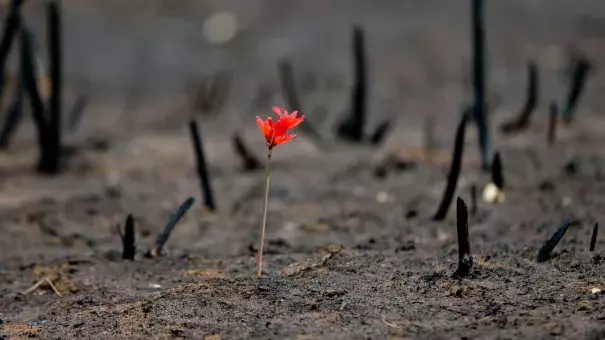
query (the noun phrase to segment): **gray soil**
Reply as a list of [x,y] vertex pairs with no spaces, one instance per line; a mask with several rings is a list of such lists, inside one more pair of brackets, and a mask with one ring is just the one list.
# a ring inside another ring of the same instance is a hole
[[[605,80],[599,65],[605,58],[605,2],[592,0],[487,1],[490,121],[494,147],[503,156],[506,201],[490,205],[479,198],[477,213],[469,218],[469,232],[474,265],[467,278],[452,279],[458,260],[455,205],[441,223],[432,220],[445,186],[456,127],[463,106],[473,100],[470,83],[469,0],[391,1],[171,1],[63,0],[66,112],[80,94],[90,98],[78,129],[64,131],[66,143],[73,151],[59,177],[36,175],[37,148],[29,112],[8,150],[0,152],[0,338],[46,338],[349,339],[605,339],[605,294],[592,292],[605,289],[605,236],[598,237],[594,253],[588,250],[594,222],[605,222],[605,127],[603,123]],[[289,57],[296,71],[301,107],[309,123],[321,130],[321,141],[299,130],[297,139],[275,150],[269,204],[264,277],[255,276],[262,210],[264,170],[244,171],[231,143],[236,130],[262,162],[267,150],[253,118],[270,115],[272,105],[284,106],[276,65],[281,57]],[[351,106],[351,27],[355,22],[364,25],[370,69],[367,135],[384,119],[396,120],[396,126],[380,146],[347,143],[335,138],[335,126]],[[555,145],[547,145],[548,105],[552,99],[562,103],[567,90],[566,65],[574,50],[581,50],[594,65],[572,125],[558,125]],[[218,207],[214,215],[203,209],[187,123],[192,115],[200,123]],[[224,106],[212,113],[197,112],[187,91],[218,70],[232,71],[233,83]],[[527,61],[536,60],[540,71],[540,100],[528,131],[504,136],[497,127],[518,114],[525,100]],[[475,185],[480,193],[490,178],[480,168],[474,123],[467,128],[462,172],[456,194],[470,204],[470,188]],[[210,45],[202,36],[202,23],[212,12],[225,9],[236,12],[240,30],[232,41],[220,46]],[[162,256],[151,259],[143,257],[173,210],[190,195],[198,201],[172,233]],[[130,213],[136,218],[136,261],[122,261],[118,230]],[[28,1],[23,14],[37,37],[42,61],[46,61],[43,6]],[[545,263],[536,262],[538,250],[566,219],[576,220]],[[376,166],[393,154],[415,166],[389,169],[385,178],[376,177]],[[427,131],[432,130],[434,152],[425,150]],[[46,282],[27,294],[29,288],[47,277],[61,296]],[[564,171],[569,160],[576,159],[575,171]]]

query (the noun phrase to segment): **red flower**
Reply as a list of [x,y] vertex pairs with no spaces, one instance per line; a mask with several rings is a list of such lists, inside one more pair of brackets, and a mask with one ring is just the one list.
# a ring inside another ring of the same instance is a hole
[[297,118],[297,110],[288,115],[287,110],[276,107],[273,107],[273,111],[280,115],[275,124],[270,116],[265,122],[258,115],[256,119],[258,125],[266,139],[268,148],[271,149],[276,146],[287,142],[294,138],[297,135],[293,134],[286,135],[289,129],[294,128],[304,120],[304,114]]

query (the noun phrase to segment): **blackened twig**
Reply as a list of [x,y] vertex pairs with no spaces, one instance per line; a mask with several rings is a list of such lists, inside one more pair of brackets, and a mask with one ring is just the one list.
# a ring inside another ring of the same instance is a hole
[[598,231],[599,228],[598,223],[595,223],[592,234],[591,239],[589,251],[592,252],[594,251],[596,244],[597,237]]
[[172,231],[176,225],[182,218],[186,212],[190,209],[193,204],[195,200],[193,197],[189,197],[186,201],[181,204],[178,208],[170,217],[162,232],[158,235],[153,249],[147,253],[146,257],[155,257],[161,254],[163,247],[169,238]]
[[548,260],[552,251],[562,238],[566,232],[568,228],[572,225],[572,221],[568,220],[548,239],[540,249],[537,256],[537,262],[544,262]]
[[211,211],[215,211],[216,207],[213,194],[210,177],[207,168],[202,141],[197,123],[195,120],[190,120],[189,124],[191,136],[195,154],[198,176],[199,177],[205,206]]
[[352,137],[359,141],[363,138],[363,129],[366,121],[367,97],[367,83],[368,79],[367,70],[367,62],[365,42],[365,33],[362,27],[358,26],[354,28],[353,41],[353,50],[355,73],[355,82],[353,95],[351,99],[352,103],[352,111],[355,123]]
[[572,61],[572,69],[571,82],[567,99],[562,112],[562,116],[565,123],[568,124],[573,120],[573,115],[577,106],[578,101],[585,86],[591,67],[591,63],[582,56],[577,56]]
[[242,160],[244,169],[248,171],[256,170],[261,168],[261,164],[256,156],[245,144],[243,140],[237,132],[235,132],[232,137],[233,145],[236,153]]
[[7,58],[15,36],[21,24],[20,8],[23,0],[12,0],[11,3],[8,15],[5,22],[2,39],[0,42],[0,97],[1,99],[4,87],[4,71]]
[[499,151],[498,153],[497,151],[494,156],[492,167],[491,171],[492,183],[494,183],[498,189],[502,190],[504,187],[504,180],[501,160]]
[[388,120],[386,120],[380,124],[376,129],[372,135],[370,139],[370,143],[373,145],[378,145],[383,141],[391,127],[391,122]]
[[552,101],[549,107],[549,121],[547,139],[548,145],[553,145],[556,139],[556,132],[558,120],[558,107],[555,101]]
[[233,77],[230,71],[224,70],[226,71],[219,72],[215,74],[212,81],[212,85],[208,93],[208,97],[212,99],[212,106],[211,110],[218,112],[223,108],[228,98],[229,94],[231,90]]
[[464,144],[466,124],[470,114],[470,109],[467,109],[463,114],[462,118],[458,126],[455,139],[455,143],[451,163],[450,171],[448,176],[448,180],[442,200],[436,213],[433,218],[434,220],[439,221],[444,220],[454,195],[462,164],[462,159],[464,148]]
[[48,37],[50,61],[51,93],[48,107],[49,113],[48,152],[44,153],[39,166],[39,171],[48,174],[55,174],[59,172],[61,151],[61,133],[62,129],[61,124],[62,79],[61,22],[59,6],[55,0],[51,0],[47,4]]
[[226,70],[215,73],[212,77],[204,77],[196,90],[194,90],[194,96],[191,100],[193,104],[194,111],[199,111],[204,114],[208,115],[212,113],[218,113],[224,105],[228,97],[228,95],[231,89],[232,79],[232,73]]
[[518,117],[517,117],[511,121],[504,123],[501,127],[501,131],[504,133],[513,133],[523,131],[529,127],[531,115],[534,112],[538,102],[539,88],[538,68],[535,62],[531,61],[528,64],[528,75],[527,98],[525,104]]
[[14,96],[13,101],[1,130],[0,133],[0,149],[5,149],[9,146],[11,137],[12,137],[22,119],[23,115],[23,85],[22,76],[20,76]]
[[[305,112],[298,97],[296,87],[295,76],[292,64],[289,60],[284,58],[279,62],[278,66],[282,89],[287,104],[291,110],[297,110],[301,112]],[[319,133],[309,121],[305,121],[305,123],[299,126],[302,131],[308,134],[317,140],[321,140],[321,136]]]
[[123,260],[134,260],[136,250],[135,243],[135,236],[134,219],[132,215],[133,214],[129,214],[126,220],[124,230],[124,235],[121,234],[123,247]]
[[80,93],[76,98],[72,108],[68,115],[67,127],[69,131],[74,132],[78,129],[84,112],[89,103],[89,95]]
[[342,138],[357,142],[363,141],[363,131],[366,119],[367,85],[367,67],[364,34],[363,28],[359,26],[355,26],[353,32],[353,50],[355,77],[355,82],[351,100],[351,113],[341,123],[338,128],[338,135]]
[[479,145],[481,156],[483,169],[488,170],[491,163],[490,156],[491,140],[490,133],[487,121],[486,84],[485,31],[484,0],[472,0],[472,37],[473,71],[473,80],[475,101],[474,108],[474,118],[477,125]]
[[462,278],[467,276],[470,272],[473,262],[470,250],[470,244],[468,226],[468,213],[466,205],[462,199],[458,196],[457,203],[457,229],[459,252],[459,259],[458,268],[452,276],[456,278]]
[[21,39],[20,46],[21,69],[24,88],[29,97],[34,121],[37,129],[38,137],[38,142],[40,153],[39,168],[44,159],[48,157],[49,131],[45,115],[45,109],[44,104],[39,94],[38,89],[36,71],[32,48],[32,39],[31,32],[23,25],[20,32]]

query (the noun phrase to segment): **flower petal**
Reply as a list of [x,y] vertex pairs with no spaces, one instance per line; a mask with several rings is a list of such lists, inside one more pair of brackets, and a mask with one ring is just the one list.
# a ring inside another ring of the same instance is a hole
[[263,133],[264,135],[264,128],[265,124],[262,119],[258,116],[256,118],[256,122],[259,127]]
[[[282,110],[285,112],[285,109],[280,109],[281,108],[274,106],[276,107],[272,107],[273,111],[279,115],[281,118],[282,114]],[[287,112],[286,113],[287,115]]]
[[288,135],[284,135],[280,136],[274,140],[274,144],[277,145],[286,143],[296,137],[296,135],[295,134],[292,134]]
[[276,137],[282,136],[285,135],[289,127],[287,119],[285,115],[281,115],[274,125],[273,129],[275,132]]
[[299,125],[305,118],[305,116],[303,115],[299,116],[301,117],[295,118],[289,123],[288,128],[293,128]]
[[274,132],[272,120],[271,116],[270,118],[269,116],[265,122],[261,120],[261,118],[257,116],[256,122],[264,136],[267,142],[267,143],[271,143],[271,139],[273,138]]

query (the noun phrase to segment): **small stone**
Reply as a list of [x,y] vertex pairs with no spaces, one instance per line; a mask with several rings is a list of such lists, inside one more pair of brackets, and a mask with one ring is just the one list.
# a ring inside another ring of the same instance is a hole
[[171,330],[170,331],[171,335],[175,337],[182,337],[186,334],[185,333],[183,330],[177,329],[173,329]]
[[387,192],[381,191],[377,193],[376,198],[377,202],[380,203],[385,203],[389,201],[390,200],[390,196]]
[[414,241],[409,241],[401,245],[397,248],[396,247],[395,253],[407,251],[415,250],[416,247]]
[[504,202],[505,198],[504,192],[497,187],[494,183],[490,182],[491,183],[488,183],[484,189],[483,194],[482,196],[484,201],[491,204],[496,203],[500,203]]
[[553,185],[555,184],[550,181],[544,181],[540,183],[538,187],[540,191],[550,192],[554,190],[555,186]]
[[578,171],[578,161],[575,159],[574,159],[570,161],[564,166],[564,170],[567,175],[571,176],[575,175]]
[[381,166],[377,166],[374,170],[374,176],[377,178],[382,179],[386,178],[387,174],[387,167],[384,165],[379,165]]
[[405,217],[407,219],[411,219],[417,217],[417,215],[418,215],[416,210],[411,209],[406,212]]

